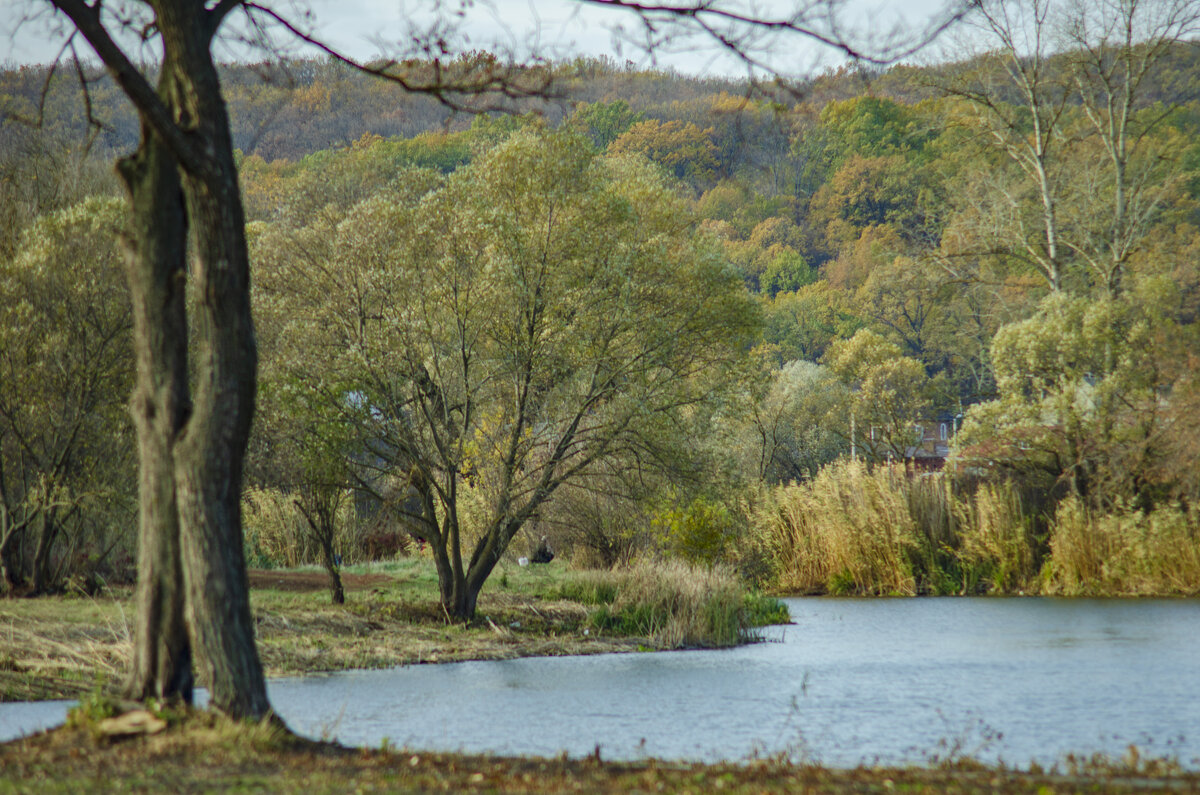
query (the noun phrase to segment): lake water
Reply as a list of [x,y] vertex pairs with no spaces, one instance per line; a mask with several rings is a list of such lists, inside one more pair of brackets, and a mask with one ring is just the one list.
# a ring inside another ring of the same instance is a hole
[[[1188,768],[1200,769],[1200,602],[1155,600],[948,599],[788,599],[795,625],[767,630],[768,642],[730,650],[531,659],[422,666],[271,680],[270,700],[293,730],[354,745],[393,745],[424,749],[581,756],[599,747],[603,758],[729,760],[780,752],[838,767],[866,762],[918,763],[956,752],[1010,764],[1053,763],[1069,753],[1122,755],[1131,743],[1150,755],[1175,757]],[[0,705],[0,738],[60,722],[67,705]]]

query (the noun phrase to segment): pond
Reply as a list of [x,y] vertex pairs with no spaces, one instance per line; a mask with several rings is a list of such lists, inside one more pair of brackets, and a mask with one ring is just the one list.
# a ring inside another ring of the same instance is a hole
[[[730,650],[529,659],[412,667],[271,680],[271,701],[293,730],[354,745],[380,746],[381,742],[424,749],[581,756],[597,749],[605,759],[675,758],[713,761],[784,752],[796,758],[839,767],[867,763],[920,763],[958,753],[1018,765],[1059,762],[1067,753],[1122,755],[1131,743],[1149,755],[1174,757],[1189,768],[1200,769],[1200,602],[1179,600],[944,599],[788,599],[795,625],[768,629],[766,642]],[[0,736],[11,736],[62,720],[65,704],[0,705]]]

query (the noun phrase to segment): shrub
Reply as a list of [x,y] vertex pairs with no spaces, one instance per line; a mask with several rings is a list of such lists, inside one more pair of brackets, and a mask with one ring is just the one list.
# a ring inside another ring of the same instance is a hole
[[672,507],[661,511],[652,519],[652,528],[663,550],[692,564],[712,564],[725,561],[730,547],[740,532],[739,522],[733,513],[721,502],[701,496],[680,507]]

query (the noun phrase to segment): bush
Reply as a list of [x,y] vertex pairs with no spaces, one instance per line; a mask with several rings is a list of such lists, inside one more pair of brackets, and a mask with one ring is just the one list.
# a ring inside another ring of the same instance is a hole
[[657,513],[652,520],[652,528],[661,548],[667,553],[681,558],[691,564],[708,565],[726,561],[730,547],[741,533],[737,517],[721,502],[701,496],[680,507],[671,507]]

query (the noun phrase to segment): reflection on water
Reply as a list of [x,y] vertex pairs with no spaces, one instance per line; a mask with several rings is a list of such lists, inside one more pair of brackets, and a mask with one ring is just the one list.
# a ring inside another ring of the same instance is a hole
[[[788,601],[796,625],[771,629],[768,642],[732,650],[477,662],[272,680],[271,701],[294,730],[355,745],[407,745],[416,748],[552,755],[564,750],[578,757],[599,747],[604,758],[742,759],[750,755],[784,752],[835,766],[872,762],[921,762],[956,749],[991,761],[1051,763],[1070,752],[1122,754],[1132,742],[1151,755],[1173,755],[1189,767],[1200,769],[1200,602],[1158,600],[936,599],[862,600],[800,599]],[[0,705],[0,736],[36,728],[19,722],[17,705]]]

